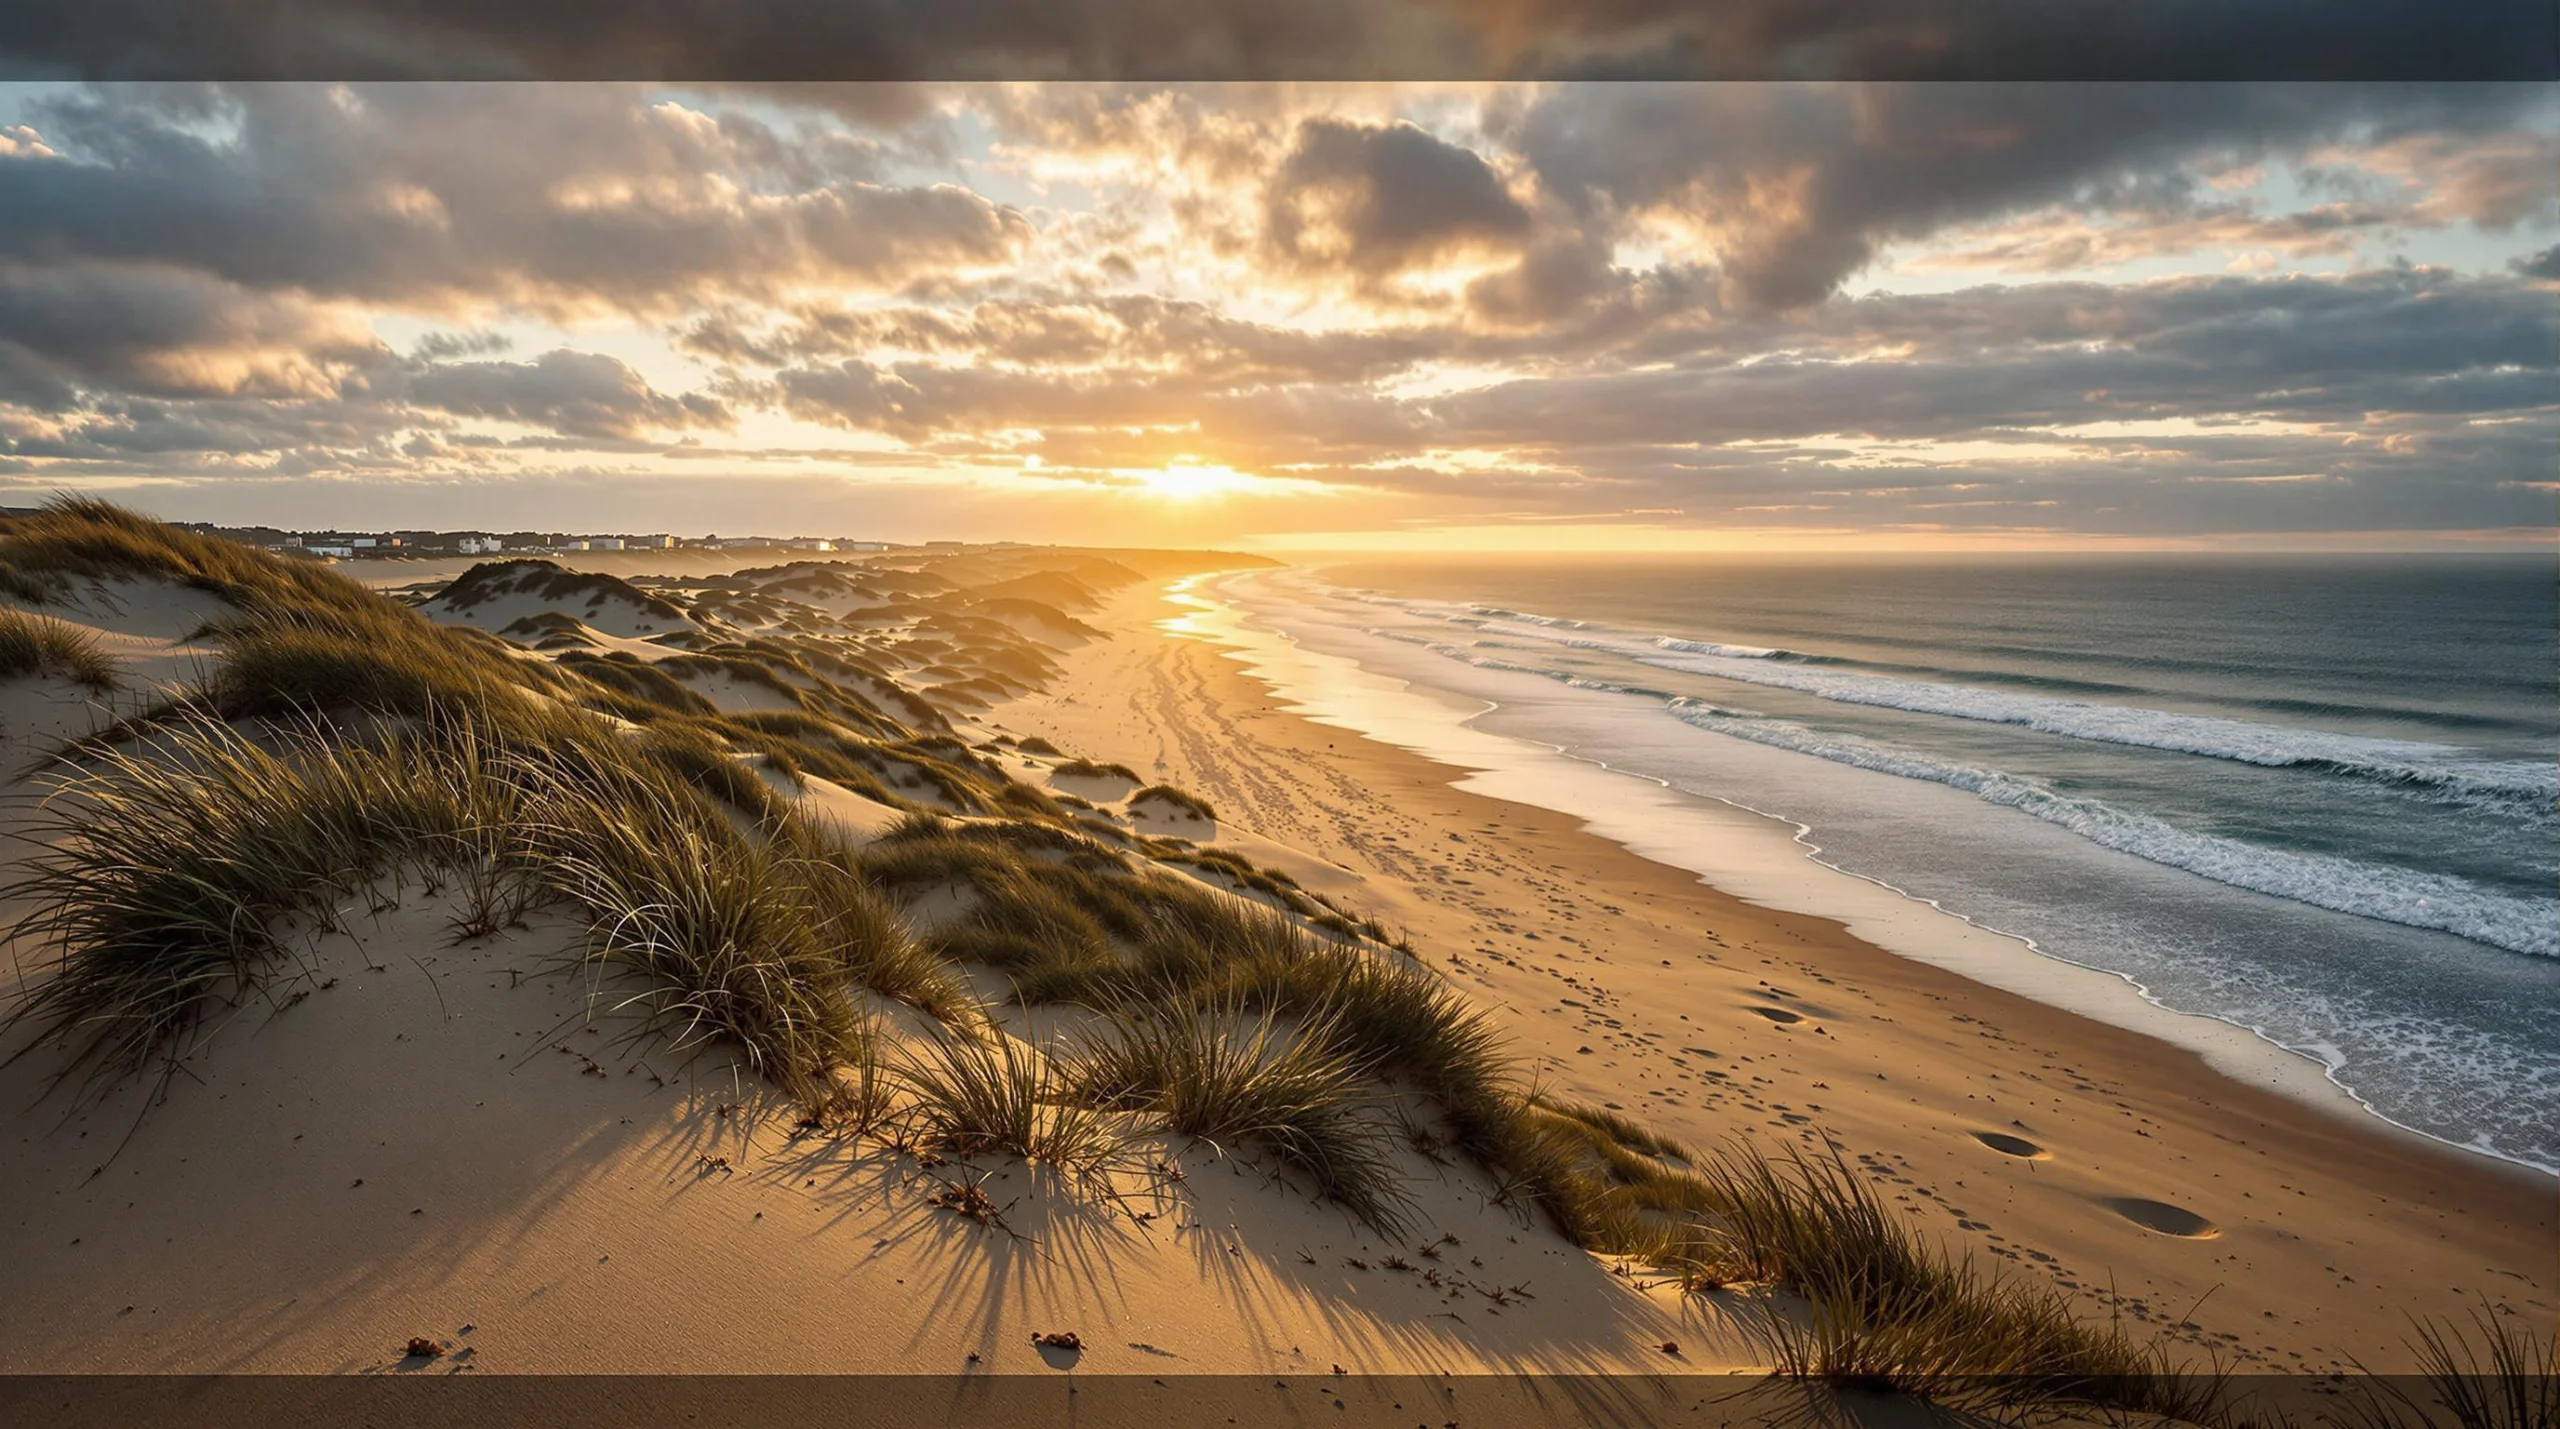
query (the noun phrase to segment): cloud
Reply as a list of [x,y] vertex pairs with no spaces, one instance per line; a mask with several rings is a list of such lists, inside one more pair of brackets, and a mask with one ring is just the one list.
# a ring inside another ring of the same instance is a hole
[[635,441],[652,431],[732,427],[735,419],[717,398],[695,393],[675,398],[656,391],[632,368],[612,356],[557,349],[528,362],[478,362],[430,366],[409,382],[406,395],[416,404],[459,415],[546,427],[565,436]]
[[[2202,203],[2191,169],[2202,159],[2231,163],[2329,146],[2506,134],[2530,112],[2548,107],[2548,91],[2529,86],[2043,85],[1865,85],[1855,87],[1566,85],[1523,108],[1503,138],[1518,148],[1544,189],[1603,232],[1646,218],[1692,235],[1715,252],[1738,300],[1784,309],[1816,303],[1874,260],[1885,245],[2062,203],[2087,211],[2176,212]],[[2513,181],[2482,187],[2512,193]]]
[[460,331],[432,331],[422,336],[413,347],[411,356],[419,361],[437,361],[460,357],[481,357],[506,352],[512,348],[513,340],[504,334],[485,330],[464,330]]
[[0,261],[0,398],[47,410],[67,409],[84,389],[100,388],[154,398],[242,397],[295,398],[334,396],[362,374],[388,365],[393,357],[359,314],[292,294],[268,294],[183,268],[75,262],[43,267]]
[[953,185],[894,186],[834,175],[809,150],[754,119],[707,114],[621,86],[316,86],[121,89],[64,96],[32,106],[53,156],[0,156],[0,256],[185,264],[240,284],[467,312],[497,305],[546,313],[675,311],[711,295],[780,295],[806,286],[883,289],[957,268],[1009,262],[1033,237],[1020,213]]
[[[1184,456],[1401,497],[1504,506],[1558,518],[1632,506],[1678,508],[1695,520],[1750,520],[1757,507],[1815,503],[1908,514],[1958,486],[1967,518],[2018,520],[2067,497],[2079,519],[2106,527],[2134,502],[2170,530],[2168,507],[2187,490],[2197,513],[2325,511],[2340,528],[2383,513],[2418,525],[2513,524],[2526,487],[2547,465],[2560,320],[2515,280],[2404,268],[2331,279],[2194,278],[2134,284],[2056,283],[1834,302],[1808,316],[1745,315],[1646,344],[1641,363],[1606,356],[1446,394],[1394,395],[1359,375],[1277,381],[1156,367],[1092,367],[987,367],[962,345],[935,361],[793,365],[776,374],[777,401],[804,420],[889,434],[947,459],[1040,459],[1057,474],[1151,466]],[[2295,476],[2313,478],[2285,496],[2220,489]],[[2440,511],[2405,493],[2420,468],[2439,484]]]
[[[21,479],[290,484],[295,479],[531,478],[603,451],[637,472],[892,471],[930,487],[1114,491],[1131,471],[1187,458],[1329,491],[1326,521],[1476,514],[1495,520],[1762,523],[1808,519],[2174,529],[2181,499],[2199,523],[2504,525],[2547,484],[2560,321],[2547,300],[2560,215],[2547,165],[2560,124],[2546,88],[2379,86],[1653,86],[1600,83],[1521,87],[1060,85],[972,90],[598,86],[102,86],[40,95],[0,149],[0,465]],[[2318,260],[2304,277],[2239,276],[2259,254]]]
[[689,351],[724,362],[780,367],[801,361],[890,352],[978,365],[1182,373],[1235,386],[1305,381],[1354,382],[1378,379],[1445,348],[1446,337],[1417,329],[1311,331],[1233,317],[1209,303],[1144,293],[1027,296],[983,301],[962,308],[900,304],[854,308],[828,303],[803,304],[764,324],[735,312],[710,314],[679,331],[678,340]]
[[1531,226],[1530,216],[1476,151],[1448,143],[1409,123],[1373,126],[1316,118],[1299,124],[1294,145],[1264,191],[1264,244],[1274,260],[1302,271],[1342,271],[1373,282],[1472,251],[1512,251]]

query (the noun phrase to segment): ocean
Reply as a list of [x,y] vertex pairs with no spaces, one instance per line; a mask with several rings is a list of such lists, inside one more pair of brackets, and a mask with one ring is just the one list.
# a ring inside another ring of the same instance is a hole
[[1806,856],[2017,940],[2019,958],[2049,957],[2111,973],[2155,1007],[2217,1019],[2318,1063],[2332,1083],[2389,1121],[2482,1153],[2560,1172],[2560,575],[2550,557],[1584,558],[1358,561],[1227,580],[1214,587],[1250,624],[1471,710],[1468,728],[1784,822]]

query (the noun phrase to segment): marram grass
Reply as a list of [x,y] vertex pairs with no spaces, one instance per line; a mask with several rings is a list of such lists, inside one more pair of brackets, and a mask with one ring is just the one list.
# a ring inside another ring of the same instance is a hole
[[117,689],[122,682],[119,666],[93,631],[44,615],[0,606],[0,679],[48,676],[87,686],[94,693],[103,694]]
[[1116,1012],[1106,1030],[1092,1037],[1071,1064],[1082,1094],[1096,1105],[1139,1112],[1152,1125],[1220,1147],[1262,1153],[1381,1234],[1400,1235],[1411,1223],[1413,1200],[1395,1156],[1395,1136],[1369,1068],[1334,1044],[1329,1017],[1321,1012],[1293,1029],[1268,1012],[1252,1017],[1235,1008],[1192,1009],[1133,1001]]

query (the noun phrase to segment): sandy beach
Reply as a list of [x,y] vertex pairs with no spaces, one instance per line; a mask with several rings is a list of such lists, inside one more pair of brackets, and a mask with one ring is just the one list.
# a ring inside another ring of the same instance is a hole
[[[1833,1154],[1957,1258],[2070,1296],[2083,1319],[2161,1337],[2192,1365],[2277,1373],[2405,1366],[2409,1316],[2459,1314],[2483,1298],[2547,1320],[2553,1306],[2551,1182],[2215,1073],[2193,1052],[1882,951],[1823,918],[1743,902],[1542,808],[1459,790],[1463,772],[1290,712],[1218,642],[1169,629],[1183,584],[1222,557],[992,553],[908,572],[822,567],[634,584],[539,563],[483,567],[443,587],[400,565],[356,572],[416,604],[315,586],[429,661],[454,650],[615,716],[574,737],[634,742],[658,719],[733,745],[689,777],[733,803],[710,831],[740,851],[804,825],[896,899],[867,936],[959,954],[938,998],[861,993],[891,1085],[953,1052],[952,1028],[1073,1067],[1108,1029],[1092,1001],[1026,990],[1061,966],[998,962],[988,885],[961,873],[899,874],[902,856],[969,833],[1026,838],[1189,907],[1311,920],[1289,935],[1481,1009],[1522,1083],[1513,1115],[1582,1104],[1647,1177],[1688,1165],[1670,1144],[1753,1157]],[[15,1174],[0,1184],[0,1236],[18,1288],[0,1301],[0,1368],[14,1374],[929,1374],[955,1422],[995,1402],[966,1388],[978,1376],[1221,1377],[1219,1394],[1339,1377],[1344,1422],[1405,1423],[1399,1376],[1461,1376],[1527,1421],[1658,1418],[1690,1375],[1759,1384],[1772,1362],[1770,1327],[1802,1312],[1782,1287],[1684,1287],[1637,1256],[1594,1254],[1455,1144],[1427,1098],[1398,1091],[1403,1135],[1376,1144],[1410,1211],[1396,1232],[1307,1190],[1259,1151],[1123,1118],[1100,1171],[959,1149],[922,1111],[851,1121],[843,1081],[820,1109],[737,1034],[675,1040],[603,954],[619,925],[554,899],[490,921],[444,865],[406,864],[326,891],[280,890],[259,937],[281,964],[222,1003],[155,1074],[53,1085],[75,1062],[42,1018],[11,1025],[0,1128]],[[0,720],[13,770],[176,685],[233,677],[253,636],[219,621],[281,577],[256,563],[201,590],[141,577],[72,585],[42,606],[109,658],[112,695],[52,668],[9,681]],[[21,872],[77,845],[83,808],[147,773],[147,761],[56,790],[62,769],[18,787],[5,828]],[[45,988],[62,943],[22,927],[12,1006]],[[289,737],[290,717],[243,714],[207,751]],[[86,897],[56,884],[19,888],[12,919]]]
[[1584,831],[1580,820],[1452,788],[1463,773],[1292,714],[1216,645],[1156,628],[1187,612],[1159,590],[1128,590],[1094,620],[1114,632],[1053,688],[993,712],[1000,722],[1195,788],[1219,805],[1224,824],[1311,856],[1288,866],[1302,878],[1413,932],[1569,1094],[1627,1108],[1695,1145],[1741,1136],[1778,1147],[1826,1134],[1893,1186],[1896,1200],[1977,1253],[2071,1285],[2101,1315],[2110,1307],[2225,1353],[2244,1370],[2404,1367],[2410,1315],[2459,1314],[2483,1295],[2548,1321],[2554,1310],[2555,1192],[2549,1178],[2403,1133],[2346,1105],[2318,1106],[2217,1075],[2197,1054],[1884,952],[1820,918],[1756,908]]

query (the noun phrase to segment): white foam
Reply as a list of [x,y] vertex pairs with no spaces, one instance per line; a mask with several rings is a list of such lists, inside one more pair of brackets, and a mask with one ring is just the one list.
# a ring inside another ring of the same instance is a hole
[[1674,715],[1702,729],[1867,770],[1946,785],[1996,805],[2019,810],[2108,848],[2244,889],[2353,915],[2446,932],[2518,953],[2560,957],[2560,922],[2551,903],[2496,893],[2452,876],[2390,868],[2328,855],[2296,853],[2190,831],[2098,800],[2063,795],[2034,780],[1934,757],[1850,735],[1824,733],[1802,725],[1635,686],[1475,653],[1466,647],[1373,626],[1365,631],[1480,668],[1540,676],[1577,688],[1663,700]]
[[1792,653],[1781,649],[1730,644],[1718,642],[1688,640],[1660,637],[1654,642],[1659,648],[1670,651],[1701,654],[1734,659],[1777,659]]
[[1673,713],[1697,727],[1862,768],[1961,788],[1988,803],[2019,810],[2109,848],[2249,890],[2363,917],[2438,930],[2520,953],[2560,957],[2560,932],[2551,903],[2496,893],[2454,876],[2378,866],[2336,856],[2290,852],[2180,829],[2162,820],[2095,800],[2064,795],[2032,780],[1930,757],[1851,736],[1821,733],[1787,721],[1745,717],[1711,705],[1674,704]]
[[2176,712],[1808,667],[1795,652],[1701,641],[1594,635],[1557,636],[1547,627],[1505,618],[1488,627],[1518,638],[1614,654],[1654,667],[1798,692],[1829,701],[2023,727],[2058,736],[2214,758],[2267,767],[2290,767],[2381,783],[2510,816],[2549,820],[2560,813],[2560,766],[2548,762],[2485,760],[2460,747]]

